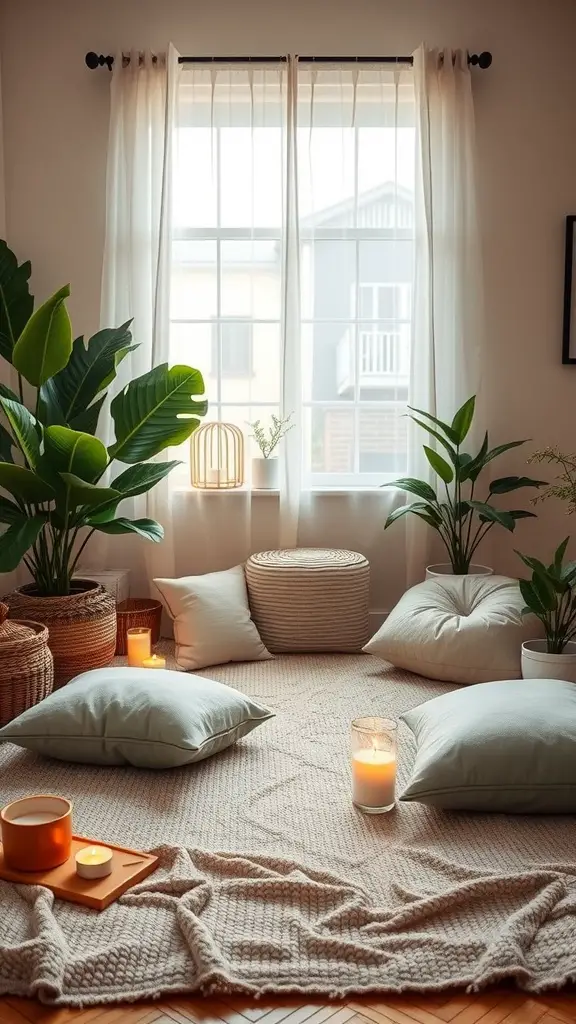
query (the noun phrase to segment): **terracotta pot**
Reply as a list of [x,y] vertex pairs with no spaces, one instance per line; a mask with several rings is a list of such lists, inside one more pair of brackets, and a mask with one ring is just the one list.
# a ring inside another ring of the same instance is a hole
[[0,813],[0,821],[4,860],[9,868],[20,871],[45,871],[63,864],[70,857],[72,834],[72,803],[65,798],[51,795],[35,795],[16,800],[5,806]]
[[45,597],[39,595],[35,584],[28,584],[7,595],[5,602],[10,607],[10,618],[28,619],[46,625],[49,632],[48,644],[54,659],[54,689],[59,688],[79,673],[109,665],[114,656],[116,644],[116,609],[114,597],[95,581],[74,579],[71,583],[72,592],[69,596]]

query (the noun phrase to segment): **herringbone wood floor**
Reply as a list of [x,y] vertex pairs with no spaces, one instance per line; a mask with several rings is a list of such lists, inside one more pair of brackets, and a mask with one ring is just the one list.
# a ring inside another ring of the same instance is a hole
[[344,1002],[332,1002],[273,999],[256,1002],[232,996],[216,1000],[175,996],[158,1001],[110,1007],[95,1007],[84,1010],[51,1010],[35,1002],[10,997],[0,1000],[0,1024],[191,1024],[316,1024],[574,1024],[576,1020],[576,996],[567,991],[531,997],[511,989],[500,988],[472,996],[461,993],[449,993],[427,996],[394,997],[390,996],[360,998]]

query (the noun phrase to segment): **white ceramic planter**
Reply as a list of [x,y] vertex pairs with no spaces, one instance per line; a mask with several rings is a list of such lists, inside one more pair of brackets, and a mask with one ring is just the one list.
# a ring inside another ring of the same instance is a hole
[[547,652],[547,640],[533,640],[522,643],[522,676],[526,679],[559,679],[576,683],[576,642],[570,641],[566,646],[563,652],[559,654]]
[[279,463],[278,458],[270,458],[256,457],[252,459],[252,489],[277,489],[279,485]]
[[491,576],[494,570],[486,566],[471,564],[469,570],[468,574],[453,574],[451,563],[441,563],[432,565],[426,567],[426,579],[448,576],[460,575]]

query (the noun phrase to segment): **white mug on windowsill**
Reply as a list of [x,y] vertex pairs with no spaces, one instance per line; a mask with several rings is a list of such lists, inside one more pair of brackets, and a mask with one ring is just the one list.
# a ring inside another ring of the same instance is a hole
[[265,457],[254,457],[252,460],[252,489],[277,489],[279,485],[279,461],[277,457],[263,458]]

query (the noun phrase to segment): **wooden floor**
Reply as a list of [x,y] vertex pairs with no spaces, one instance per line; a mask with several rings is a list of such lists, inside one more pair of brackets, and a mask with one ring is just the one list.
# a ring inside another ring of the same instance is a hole
[[320,1000],[304,1004],[301,1000],[267,999],[260,1002],[232,996],[217,1000],[171,997],[159,1001],[109,1007],[95,1007],[83,1010],[49,1009],[36,1002],[14,998],[0,999],[0,1024],[148,1024],[272,1024],[539,1024],[574,1024],[576,1020],[576,993],[554,993],[531,997],[511,989],[499,989],[472,996],[460,993],[429,996],[359,998],[344,1002],[324,1002]]

